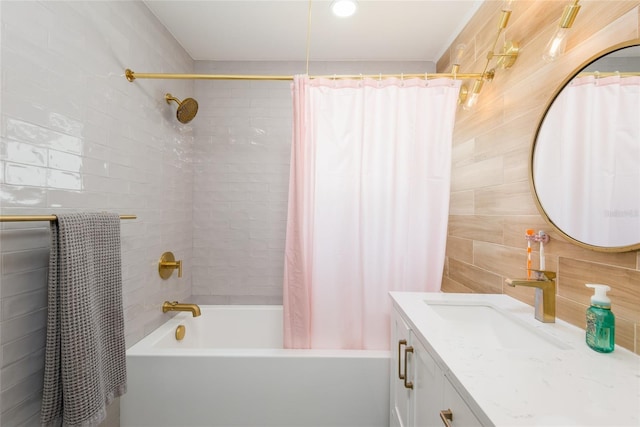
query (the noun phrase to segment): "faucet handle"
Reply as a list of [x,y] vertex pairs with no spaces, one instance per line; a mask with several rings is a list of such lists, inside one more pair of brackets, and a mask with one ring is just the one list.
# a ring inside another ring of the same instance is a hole
[[176,261],[173,252],[166,252],[162,254],[162,255],[158,263],[158,271],[161,278],[166,280],[173,274],[173,270],[178,269],[178,278],[182,278],[182,260]]
[[178,271],[178,278],[181,278],[182,276],[182,260],[177,260],[176,263]]
[[169,311],[170,309],[178,304],[178,301],[164,301],[162,308],[162,312],[165,313]]
[[534,280],[544,280],[551,281],[555,279],[557,274],[555,273],[557,272],[542,270],[537,270],[533,269],[529,271],[533,272]]

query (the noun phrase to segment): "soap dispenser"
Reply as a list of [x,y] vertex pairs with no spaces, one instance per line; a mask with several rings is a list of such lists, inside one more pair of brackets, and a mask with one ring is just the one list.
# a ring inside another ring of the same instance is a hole
[[615,340],[615,317],[611,310],[611,302],[606,293],[610,291],[610,287],[606,285],[594,284],[586,284],[587,287],[594,289],[594,294],[591,298],[591,305],[586,312],[586,341],[587,345],[596,351],[603,353],[609,353],[614,350]]

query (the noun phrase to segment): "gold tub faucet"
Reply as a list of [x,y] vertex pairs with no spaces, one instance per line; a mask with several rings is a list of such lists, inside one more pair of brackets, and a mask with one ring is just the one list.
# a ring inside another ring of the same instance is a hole
[[196,317],[201,315],[201,310],[197,304],[187,303],[180,303],[177,301],[164,301],[162,308],[163,313],[170,311],[187,311],[191,312],[192,316]]
[[535,287],[535,319],[545,323],[555,323],[556,309],[556,272],[537,270],[531,270],[533,279],[506,279],[505,283],[510,286],[514,287],[518,286]]

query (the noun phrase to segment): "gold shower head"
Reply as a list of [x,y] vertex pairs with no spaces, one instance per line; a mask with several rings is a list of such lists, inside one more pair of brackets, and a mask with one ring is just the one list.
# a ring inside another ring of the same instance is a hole
[[192,98],[187,98],[182,101],[174,97],[169,93],[165,94],[165,99],[168,104],[172,101],[175,101],[178,105],[176,113],[176,117],[178,121],[185,124],[189,122],[196,116],[198,109],[198,104],[196,100]]

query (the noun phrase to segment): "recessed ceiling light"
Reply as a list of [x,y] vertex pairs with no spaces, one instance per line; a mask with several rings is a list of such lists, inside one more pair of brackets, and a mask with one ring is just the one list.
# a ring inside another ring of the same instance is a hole
[[347,17],[353,15],[357,9],[357,5],[355,0],[334,0],[331,4],[331,9],[336,16],[343,17]]

